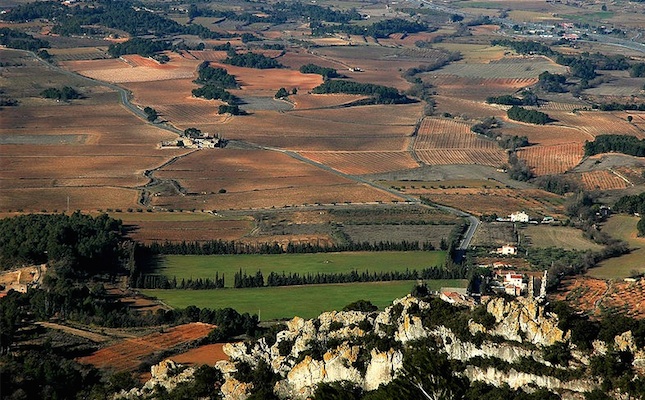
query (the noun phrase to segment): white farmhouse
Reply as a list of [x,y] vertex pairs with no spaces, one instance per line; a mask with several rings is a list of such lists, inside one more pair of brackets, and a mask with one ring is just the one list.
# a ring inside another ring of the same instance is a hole
[[528,223],[529,221],[529,215],[524,212],[525,211],[519,211],[521,212],[516,212],[511,214],[509,217],[511,222],[521,222]]
[[497,254],[506,255],[516,255],[517,253],[517,247],[512,245],[503,245],[502,247],[497,249],[496,252]]

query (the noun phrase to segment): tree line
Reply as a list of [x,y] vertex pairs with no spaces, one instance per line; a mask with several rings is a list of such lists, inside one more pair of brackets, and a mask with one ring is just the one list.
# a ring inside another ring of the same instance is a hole
[[327,284],[344,283],[410,280],[422,279],[426,280],[447,279],[465,279],[468,275],[468,268],[462,265],[456,265],[449,268],[439,267],[430,267],[419,270],[392,271],[380,272],[359,271],[353,270],[348,272],[328,273],[323,272],[302,274],[296,273],[281,273],[271,272],[265,279],[260,269],[254,274],[248,274],[240,269],[234,276],[234,288],[274,287],[281,286]]
[[319,94],[340,93],[370,95],[375,104],[402,104],[412,102],[409,98],[400,92],[395,88],[381,85],[366,83],[361,83],[352,81],[335,79],[337,80],[328,80],[313,89],[311,93]]
[[82,98],[82,94],[78,92],[75,88],[69,86],[65,86],[60,89],[56,88],[48,88],[44,90],[40,93],[43,98],[59,100],[65,101]]
[[148,57],[152,56],[156,53],[172,49],[171,42],[159,40],[155,40],[135,37],[130,39],[126,42],[110,44],[108,48],[108,54],[116,58],[128,54],[138,54],[144,57]]
[[182,34],[195,35],[205,39],[212,39],[226,37],[230,37],[231,35],[214,32],[203,26],[196,24],[182,25],[157,13],[146,11],[143,5],[129,0],[117,1],[102,0],[94,3],[92,7],[67,7],[56,1],[35,2],[19,5],[4,15],[3,19],[14,22],[26,22],[40,18],[55,21],[62,27],[58,29],[65,31],[64,27],[74,24],[83,25],[100,25],[110,28],[123,30],[134,36],[151,34],[159,37]]
[[19,49],[31,51],[37,51],[43,48],[49,48],[50,46],[49,42],[34,37],[30,35],[10,28],[2,27],[0,30],[0,44],[9,48]]
[[4,269],[23,264],[38,264],[47,263],[58,266],[59,274],[65,269],[81,274],[91,274],[106,271],[114,271],[119,266],[120,244],[123,239],[123,230],[122,221],[110,218],[106,213],[95,217],[77,212],[70,215],[60,214],[32,214],[0,219],[0,266]]
[[632,214],[636,214],[637,213],[641,215],[641,217],[637,225],[638,236],[645,236],[645,192],[638,195],[627,195],[622,197],[615,203],[614,207],[614,211]]
[[592,142],[586,141],[584,147],[585,156],[592,156],[597,154],[613,152],[617,152],[629,155],[641,157],[645,157],[645,139],[641,140],[636,137],[627,135],[611,135],[599,135]]
[[336,78],[340,77],[336,69],[332,68],[319,66],[310,62],[309,64],[303,65],[299,68],[299,71],[304,74],[318,74],[322,76],[325,81],[332,78]]
[[225,60],[221,61],[226,64],[242,67],[261,69],[265,69],[284,68],[284,66],[276,60],[261,54],[250,52],[245,53],[229,55]]
[[499,133],[495,130],[501,127],[501,122],[494,117],[491,116],[476,124],[471,127],[472,132],[485,136],[496,141],[501,148],[514,151],[518,148],[528,146],[529,142],[527,136],[522,136],[502,134],[497,134]]
[[542,125],[546,124],[552,121],[550,117],[545,113],[534,110],[526,109],[522,107],[517,106],[513,106],[507,111],[507,115],[509,119],[535,124]]
[[220,277],[218,272],[216,272],[214,279],[206,278],[187,279],[183,278],[179,282],[175,276],[171,280],[167,276],[155,274],[140,274],[135,278],[130,278],[130,286],[134,288],[149,289],[174,289],[197,290],[220,289],[225,287],[225,278],[224,274]]
[[430,242],[408,241],[404,240],[400,242],[381,241],[372,243],[366,242],[352,242],[340,244],[289,243],[284,247],[277,243],[270,243],[252,244],[233,241],[215,240],[203,242],[154,242],[149,245],[141,244],[137,246],[142,254],[146,254],[148,258],[158,254],[195,255],[253,254],[292,254],[361,251],[433,251],[436,247]]
[[[234,76],[229,74],[224,68],[214,68],[210,66],[208,61],[203,61],[198,68],[198,77],[193,81],[204,86],[192,90],[193,97],[201,97],[209,100],[214,99],[218,99],[227,103],[231,106],[239,102],[238,98],[227,90],[227,88],[240,88]],[[231,111],[227,109],[219,114]]]
[[319,21],[311,21],[310,26],[313,35],[320,36],[332,33],[342,32],[347,34],[354,35],[370,36],[376,38],[385,38],[394,33],[414,33],[426,31],[432,31],[437,30],[423,23],[411,21],[399,18],[394,18],[381,21],[366,26],[356,25],[346,23],[334,24],[325,24]]

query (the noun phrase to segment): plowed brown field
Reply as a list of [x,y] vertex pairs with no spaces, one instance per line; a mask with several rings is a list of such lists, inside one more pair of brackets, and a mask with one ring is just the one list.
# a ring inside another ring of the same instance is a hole
[[228,355],[225,354],[223,350],[224,343],[216,343],[195,348],[188,351],[171,357],[172,360],[180,364],[195,365],[207,365],[214,366],[219,361],[229,359]]
[[182,344],[186,344],[206,336],[216,327],[213,325],[197,322],[173,327],[162,333],[155,333],[134,339],[127,339],[114,345],[99,350],[91,355],[77,359],[80,363],[91,364],[98,368],[109,368],[118,371],[131,371],[135,370],[143,359],[147,356],[159,351],[167,350]]

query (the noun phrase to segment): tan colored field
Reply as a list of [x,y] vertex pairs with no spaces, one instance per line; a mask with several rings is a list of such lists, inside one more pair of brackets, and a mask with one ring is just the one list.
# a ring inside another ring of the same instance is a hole
[[610,171],[604,170],[599,170],[597,171],[585,172],[581,174],[581,180],[586,190],[608,190],[623,189],[631,186],[630,184],[620,177]]
[[79,358],[77,361],[84,364],[91,364],[98,368],[108,368],[117,371],[134,371],[145,357],[156,352],[165,351],[182,344],[186,344],[204,337],[210,333],[216,326],[198,322],[177,326],[169,329],[162,333],[155,333],[134,339],[127,339],[114,345],[101,349],[89,356]]
[[414,190],[406,189],[407,193],[420,194],[434,202],[458,208],[476,215],[489,214],[507,215],[511,212],[517,210],[524,210],[531,215],[536,214],[540,215],[546,212],[550,215],[560,215],[562,211],[561,206],[553,205],[560,196],[539,190],[495,189],[423,189],[418,188]]
[[403,151],[399,151],[379,152],[376,151],[372,152],[299,152],[305,157],[344,173],[357,175],[377,173],[415,168],[419,166],[409,152]]
[[474,44],[454,43],[449,43],[439,43],[435,44],[436,47],[445,49],[449,51],[458,51],[463,55],[462,62],[467,63],[485,63],[493,60],[497,60],[503,58],[506,51],[504,48],[496,46]]
[[177,363],[189,365],[205,365],[214,366],[216,362],[223,360],[228,360],[229,358],[223,351],[224,343],[216,343],[202,346],[192,349],[187,352],[172,356],[171,359]]
[[[537,78],[488,78],[466,77],[459,77],[455,75],[429,73],[424,77],[424,81],[426,81],[437,87],[437,91],[441,96],[453,97],[465,100],[483,101],[489,96],[501,95],[516,91],[534,84],[537,82]],[[445,111],[455,113],[459,109]]]
[[[176,136],[146,123],[126,111],[118,102],[117,94],[104,87],[80,87],[86,97],[69,103],[59,103],[50,100],[32,101],[30,96],[21,106],[3,109],[0,136],[4,144],[0,145],[0,208],[4,210],[47,211],[67,211],[67,198],[71,199],[68,209],[89,211],[100,209],[137,207],[138,187],[148,182],[142,173],[161,164],[186,150],[159,151],[155,148],[159,142]],[[7,92],[22,91],[26,87],[43,85],[52,78],[55,83],[70,84],[70,78],[35,64],[29,78],[17,75],[5,85]],[[31,58],[21,55],[16,58],[22,63],[30,65]],[[23,68],[8,67],[9,73],[24,73]],[[14,52],[2,52],[14,56]]]
[[470,131],[470,125],[450,119],[425,118],[421,124],[414,145],[414,149],[420,160],[429,165],[456,164],[478,164],[498,167],[506,162],[506,157],[504,153],[495,142],[481,137]]
[[574,127],[555,125],[535,125],[523,123],[519,123],[509,120],[504,115],[503,120],[503,126],[501,130],[504,134],[522,136],[526,136],[529,140],[530,144],[534,145],[551,146],[561,145],[569,143],[576,143],[582,146],[586,140],[593,140],[592,136]]
[[626,241],[632,250],[630,253],[617,257],[608,259],[601,262],[598,267],[591,269],[588,273],[588,275],[599,278],[607,279],[622,278],[631,276],[633,271],[641,273],[645,272],[645,238],[637,236],[636,224],[640,221],[638,217],[626,215],[612,215],[604,225],[603,223],[602,230],[613,237]]
[[532,247],[544,248],[555,247],[571,250],[589,250],[598,251],[604,247],[597,244],[588,239],[584,238],[581,230],[569,227],[541,225],[530,225],[525,228],[524,234],[530,242]]
[[532,168],[533,172],[538,176],[543,175],[558,174],[569,170],[577,165],[582,159],[584,154],[582,144],[578,143],[566,143],[568,144],[545,146],[533,146],[517,150],[518,157],[526,161],[527,165]]
[[[205,151],[193,153],[162,169],[154,175],[160,178],[174,179],[187,189],[189,195],[177,197],[153,197],[153,204],[162,207],[190,209],[236,209],[278,207],[316,203],[388,201],[395,198],[390,194],[362,185],[294,159],[282,153],[269,151],[254,151],[225,149],[216,153]],[[217,193],[224,188],[227,193]]]
[[[438,95],[433,97],[436,102],[436,110],[438,114],[448,113],[456,117],[460,117],[468,120],[477,119],[483,120],[488,117],[493,116],[501,119],[506,115],[506,111],[497,105],[488,104],[481,100],[468,100],[452,96]],[[476,122],[467,121],[470,126],[475,124]]]
[[175,53],[166,53],[171,59],[170,63],[152,65],[156,61],[146,60],[139,56],[125,56],[118,59],[96,60],[68,61],[60,63],[66,68],[88,77],[113,83],[156,81],[175,79],[192,78],[199,62],[198,60],[188,60]]
[[373,105],[344,108],[329,109],[322,112],[318,110],[298,110],[289,112],[289,116],[295,116],[305,118],[313,122],[317,121],[334,122],[359,125],[366,131],[372,130],[374,126],[391,126],[408,127],[410,135],[412,133],[424,106],[420,103],[412,103],[414,104],[392,105]]
[[575,113],[553,113],[549,115],[560,123],[568,126],[575,127],[588,134],[594,137],[603,134],[619,134],[636,136],[641,139],[645,138],[645,134],[635,126],[627,122],[625,118],[620,118],[613,114],[608,112],[584,111],[579,111]]
[[220,50],[205,50],[201,51],[195,50],[191,50],[183,53],[183,56],[189,59],[194,59],[202,61],[220,61],[224,60],[227,56],[226,51]]

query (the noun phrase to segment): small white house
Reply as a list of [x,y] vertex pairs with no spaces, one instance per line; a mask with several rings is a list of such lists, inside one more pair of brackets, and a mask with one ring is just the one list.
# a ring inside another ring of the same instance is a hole
[[517,253],[517,247],[512,245],[503,245],[502,247],[497,249],[497,254],[506,255],[516,255]]
[[511,222],[521,222],[528,223],[529,221],[529,215],[524,212],[525,211],[519,211],[521,212],[516,212],[511,214],[509,217]]

